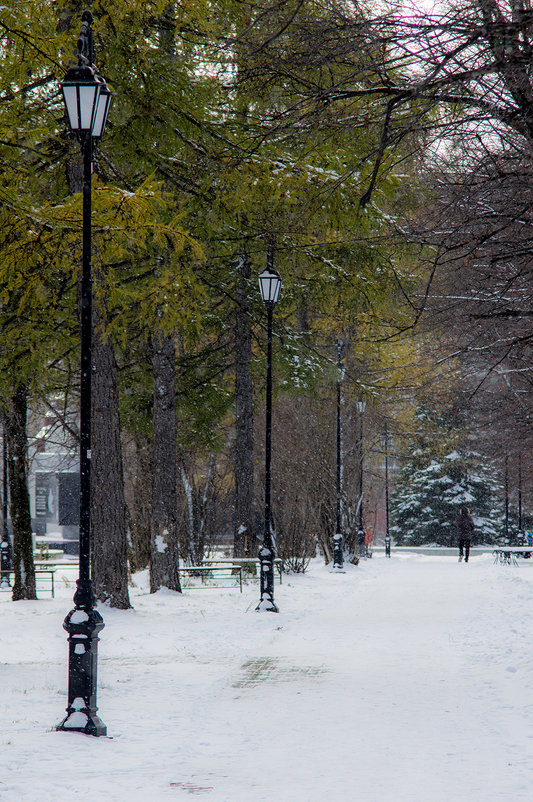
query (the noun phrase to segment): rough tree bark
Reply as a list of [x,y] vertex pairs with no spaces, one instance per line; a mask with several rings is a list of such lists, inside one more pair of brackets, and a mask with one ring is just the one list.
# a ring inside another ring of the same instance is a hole
[[27,387],[23,384],[19,384],[9,402],[5,419],[8,454],[8,467],[10,512],[13,534],[13,555],[14,583],[12,595],[13,601],[24,599],[37,599],[34,564],[30,504],[27,481],[28,448],[26,427],[27,409]]
[[131,543],[130,567],[132,573],[147,568],[150,562],[151,520],[151,487],[152,463],[149,438],[143,434],[136,434],[133,438],[133,444],[125,466],[129,471],[130,496],[129,505],[130,511],[129,520]]
[[97,599],[120,609],[129,609],[126,511],[120,429],[117,371],[114,349],[111,340],[101,332],[102,315],[99,302],[93,304],[93,350],[92,412],[91,501],[92,562],[93,587]]
[[172,337],[159,334],[154,336],[153,345],[153,435],[152,458],[152,505],[151,526],[150,591],[155,593],[161,586],[181,593],[179,573],[179,550],[177,520],[177,479],[175,377],[175,347]]
[[234,539],[234,557],[241,557],[251,553],[255,554],[256,544],[253,513],[254,479],[253,393],[251,369],[251,322],[248,297],[249,291],[250,263],[245,253],[238,257],[236,268],[238,277],[237,286],[237,302],[235,326],[235,388],[236,432],[234,454],[235,500]]
[[[102,285],[99,299],[93,298],[92,390],[91,413],[92,446],[91,451],[91,569],[94,592],[98,600],[108,602],[111,606],[123,609],[130,607],[128,592],[127,524],[120,431],[117,370],[113,344],[102,332],[102,323],[106,322],[103,283],[93,266],[94,285]],[[83,191],[83,172],[76,145],[72,144],[72,158],[67,161],[66,170],[69,189],[73,193]],[[80,284],[78,284],[78,307],[80,307]]]

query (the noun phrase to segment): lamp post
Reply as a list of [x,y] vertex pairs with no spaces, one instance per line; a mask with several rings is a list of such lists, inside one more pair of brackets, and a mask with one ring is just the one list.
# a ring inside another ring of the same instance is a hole
[[366,407],[366,402],[361,398],[357,403],[357,407],[359,415],[359,503],[358,526],[358,550],[360,556],[366,556],[365,541],[365,534],[363,522],[363,471],[364,467],[363,446],[363,418]]
[[3,524],[2,537],[0,544],[0,587],[10,588],[9,575],[11,568],[11,546],[9,536],[7,516],[8,518],[8,487],[7,464],[7,439],[4,427],[2,443],[3,463],[2,513],[2,520]]
[[79,576],[73,600],[76,607],[66,616],[63,626],[69,634],[68,714],[58,726],[58,730],[82,732],[96,736],[105,736],[108,730],[97,714],[97,651],[98,635],[104,626],[102,616],[94,607],[96,600],[93,592],[90,567],[91,559],[91,383],[92,360],[91,189],[93,158],[93,141],[102,137],[112,96],[102,78],[97,75],[93,65],[94,55],[91,12],[85,11],[82,16],[81,32],[78,41],[78,66],[70,68],[61,85],[70,128],[80,139],[83,163],[83,190],[81,305],[80,338],[81,344],[80,417],[80,513],[79,536]]
[[385,421],[385,428],[383,438],[383,443],[385,455],[385,503],[386,521],[385,544],[385,555],[390,558],[391,554],[390,520],[389,517],[389,481],[388,464],[389,442],[389,436],[387,423]]
[[522,465],[521,452],[519,452],[518,459],[518,527],[519,533],[522,533]]
[[273,260],[274,250],[273,245],[269,243],[267,258],[267,268],[259,276],[259,284],[262,298],[267,310],[267,369],[266,392],[266,430],[265,453],[265,514],[263,543],[259,551],[260,569],[260,600],[256,610],[262,611],[279,612],[274,600],[274,562],[275,556],[271,525],[271,453],[272,431],[272,328],[274,307],[279,298],[282,284],[281,277],[273,267]]
[[504,534],[505,542],[509,544],[509,500],[508,461],[508,457],[506,454],[505,458],[504,471],[504,490],[505,494],[504,519]]
[[336,384],[337,394],[336,417],[336,523],[335,534],[333,538],[333,571],[342,571],[344,559],[343,554],[343,543],[341,513],[342,483],[342,433],[341,422],[342,386],[342,382],[344,375],[344,368],[342,360],[342,342],[337,342],[337,361],[338,375]]

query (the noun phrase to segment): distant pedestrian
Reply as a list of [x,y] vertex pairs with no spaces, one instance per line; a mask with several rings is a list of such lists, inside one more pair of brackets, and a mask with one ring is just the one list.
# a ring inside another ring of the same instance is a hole
[[456,518],[456,530],[459,543],[459,563],[463,560],[464,555],[464,562],[468,562],[469,558],[471,540],[474,529],[474,524],[468,506],[462,506]]

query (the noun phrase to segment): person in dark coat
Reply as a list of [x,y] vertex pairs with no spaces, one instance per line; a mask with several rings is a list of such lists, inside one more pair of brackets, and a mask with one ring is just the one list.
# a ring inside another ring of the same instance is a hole
[[474,529],[474,524],[468,506],[462,506],[456,518],[456,531],[459,543],[459,562],[463,561],[463,554],[464,556],[464,561],[468,563],[469,557],[471,540]]

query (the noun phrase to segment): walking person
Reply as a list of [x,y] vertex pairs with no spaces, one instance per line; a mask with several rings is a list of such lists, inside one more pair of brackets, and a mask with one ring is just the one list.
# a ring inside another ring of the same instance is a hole
[[456,530],[459,543],[459,562],[463,561],[463,555],[466,563],[469,559],[471,539],[474,529],[474,524],[468,507],[465,505],[460,508],[459,514],[456,517]]

